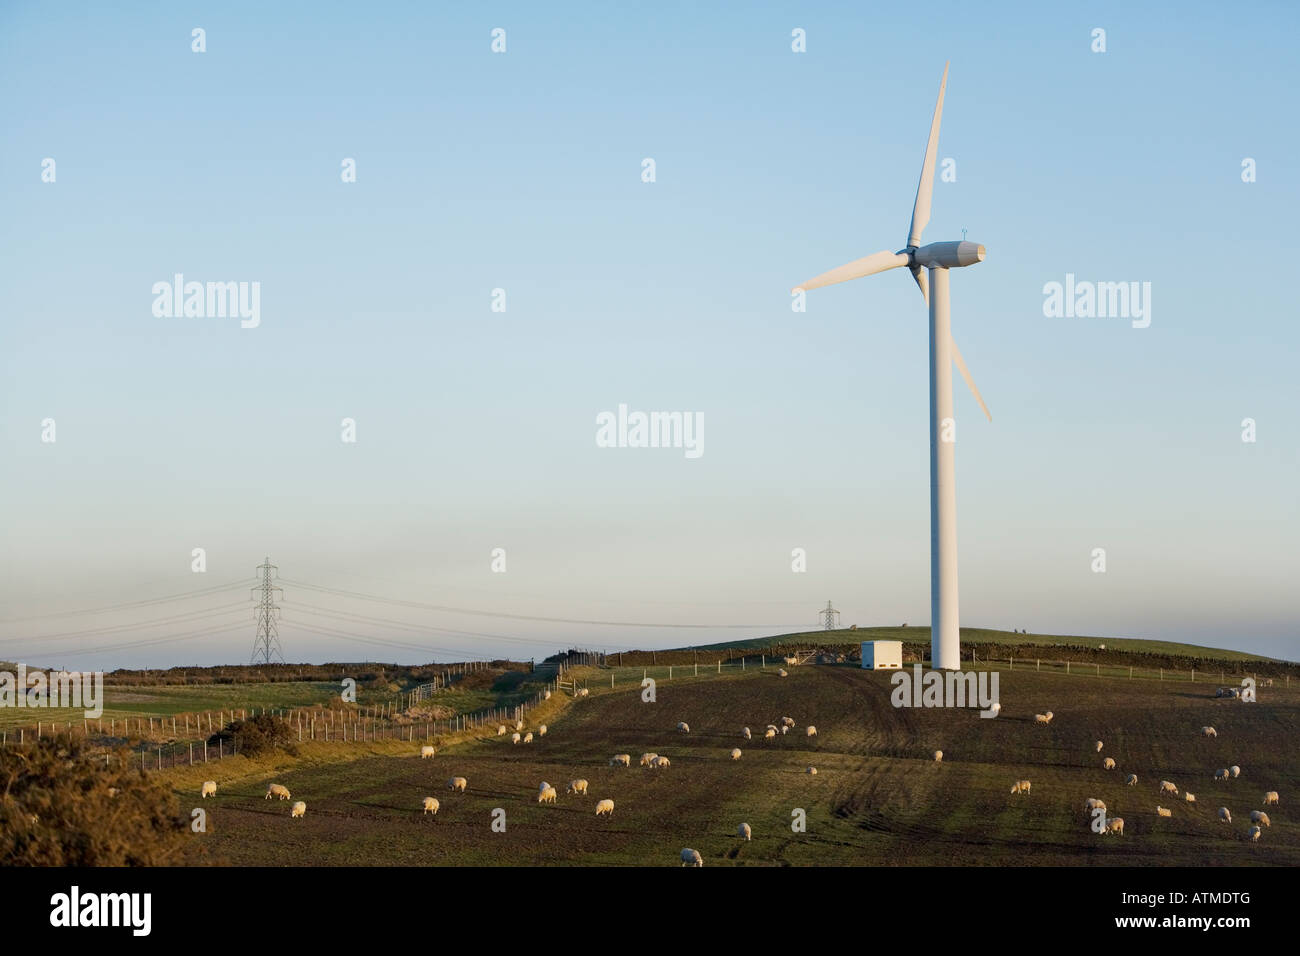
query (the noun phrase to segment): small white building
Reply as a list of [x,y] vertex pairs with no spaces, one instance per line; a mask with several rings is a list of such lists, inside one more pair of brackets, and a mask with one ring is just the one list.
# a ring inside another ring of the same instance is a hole
[[902,641],[879,640],[875,641],[862,642],[861,646],[862,668],[877,670],[884,669],[899,669],[902,665]]

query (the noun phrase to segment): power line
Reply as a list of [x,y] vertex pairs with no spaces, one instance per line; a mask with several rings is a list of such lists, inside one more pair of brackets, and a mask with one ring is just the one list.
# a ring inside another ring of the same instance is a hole
[[104,613],[159,604],[213,594],[223,591],[247,587],[247,578],[233,583],[209,587],[165,597],[135,601],[95,608],[0,620],[0,624],[22,623],[61,617],[79,616]]
[[58,641],[135,629],[145,629],[195,618],[201,619],[221,617],[239,611],[247,612],[248,606],[244,601],[239,603],[177,614],[162,618],[139,623],[131,623],[44,635],[34,635],[18,638],[0,638],[0,644],[8,644],[30,642]]
[[285,663],[279,640],[276,624],[279,608],[274,602],[275,592],[282,592],[281,588],[272,584],[272,571],[279,571],[276,566],[270,565],[268,556],[257,570],[262,571],[262,583],[252,589],[261,593],[261,598],[256,610],[257,616],[257,629],[250,664],[257,664],[260,655],[264,664],[271,664],[277,656],[281,664]]

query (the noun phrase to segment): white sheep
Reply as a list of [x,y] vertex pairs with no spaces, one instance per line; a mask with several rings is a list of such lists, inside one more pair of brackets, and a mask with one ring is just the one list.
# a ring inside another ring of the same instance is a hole
[[432,796],[428,796],[423,799],[423,814],[432,813],[436,816],[440,806],[440,802]]
[[201,789],[201,798],[205,798],[210,795],[215,797],[217,790],[217,785],[215,781],[208,780],[208,781],[203,782]]
[[1261,824],[1264,826],[1271,826],[1271,822],[1266,812],[1255,810],[1251,811],[1250,818],[1253,823]]
[[589,693],[589,688],[582,688],[578,693],[578,697],[587,697]]
[[1171,817],[1172,815],[1171,810],[1158,805],[1156,808],[1157,815],[1163,817]]
[[1095,752],[1100,752],[1103,748],[1103,742],[1099,740],[1094,743],[1095,748]]
[[1175,784],[1166,780],[1161,780],[1159,786],[1161,794],[1167,793],[1171,793],[1174,795],[1178,795],[1179,791]]
[[943,757],[943,753],[940,749],[933,752],[933,761],[937,763],[942,762]]
[[1207,737],[1213,737],[1217,738],[1217,730],[1212,726],[1204,726],[1201,730],[1202,736]]
[[1031,781],[1027,780],[1019,780],[1014,783],[1011,789],[1011,794],[1031,794]]
[[732,760],[737,760],[741,759],[742,751],[738,748],[733,748],[730,755]]
[[752,735],[749,727],[743,727],[741,735],[743,739],[748,740],[752,739]]
[[817,727],[810,725],[806,729],[806,737],[812,737],[817,735]]
[[512,743],[516,745],[520,743],[522,739],[522,735],[518,732],[512,733]]
[[1234,765],[1229,768],[1232,778],[1236,778],[1240,776],[1241,769],[1238,765]]
[[523,731],[524,725],[524,721],[521,719],[517,719],[515,726],[515,731]]
[[816,766],[808,766],[806,772],[810,775],[816,775],[818,772]]
[[557,792],[554,787],[548,786],[547,788],[539,792],[537,800],[538,804],[545,802],[556,803]]
[[1249,830],[1249,835],[1252,842],[1258,841],[1261,833],[1261,828],[1258,826],[1252,826]]
[[264,799],[269,799],[273,796],[277,796],[281,800],[289,800],[291,795],[289,790],[281,784],[273,783],[269,785]]
[[498,736],[503,736],[506,734],[507,730],[506,726],[503,724],[498,726],[497,733]]
[[1116,833],[1122,835],[1124,831],[1124,820],[1120,817],[1114,817],[1106,822],[1106,826],[1105,833]]
[[1002,706],[1000,702],[995,702],[989,707],[995,717],[999,714]]
[[791,718],[787,716],[782,717],[782,725],[793,728],[795,725],[795,721]]
[[298,801],[293,804],[291,811],[291,818],[301,818],[305,816],[307,807],[304,801]]
[[609,764],[611,766],[620,765],[626,767],[630,767],[630,762],[631,758],[629,754],[616,754],[610,759]]
[[540,783],[538,788],[539,792],[544,791],[552,786],[549,782],[544,781]]
[[422,759],[435,757],[436,750],[434,746],[424,745],[421,749],[420,755]]
[[650,766],[653,768],[665,768],[671,765],[669,758],[665,756],[656,756],[651,762]]
[[778,675],[780,678],[784,678],[788,676],[787,671],[783,668],[778,670]]
[[1114,758],[1108,757],[1103,760],[1103,769],[1108,771],[1113,770],[1117,767]]
[[783,657],[783,663],[787,665],[793,666],[797,664],[797,657],[792,656]]
[[678,733],[687,734],[691,731],[690,730],[689,725],[685,722],[679,722],[677,726]]
[[538,737],[545,736],[548,730],[547,724],[541,724],[538,729]]
[[1137,774],[1129,773],[1126,778],[1126,784],[1130,786],[1136,786],[1138,779]]
[[1090,812],[1096,809],[1106,810],[1106,804],[1101,800],[1097,798],[1088,798],[1085,802],[1085,812]]
[[642,753],[640,760],[640,766],[650,766],[659,755],[655,753]]
[[467,780],[463,777],[453,777],[448,780],[448,788],[453,791],[458,792],[465,792],[467,788]]
[[1264,796],[1263,805],[1279,805],[1279,795],[1277,791],[1267,791]]
[[770,727],[765,730],[764,735],[764,739],[774,739],[777,734],[775,728]]
[[1046,724],[1050,723],[1051,717],[1045,714],[1035,714],[1034,719],[1036,723],[1042,724]]
[[1185,801],[1189,803],[1196,803],[1196,798],[1194,794],[1190,792],[1185,792],[1184,797]]
[[570,782],[566,791],[567,794],[573,794],[586,795],[588,791],[589,782],[585,779],[577,779]]
[[741,823],[737,830],[738,835],[747,841],[752,841],[752,833],[750,825],[747,823]]
[[1225,807],[1220,807],[1218,810],[1218,818],[1221,822],[1230,823],[1232,822],[1230,811]]
[[1215,781],[1226,780],[1230,778],[1230,771],[1227,769],[1220,769],[1215,772],[1214,777]]
[[691,866],[702,867],[703,863],[702,858],[699,852],[693,849],[686,848],[681,851],[682,866]]
[[530,744],[534,741],[534,736],[532,732],[529,732],[524,735],[523,740],[523,744]]
[[551,691],[547,689],[544,693],[544,700],[549,700],[551,697]]
[[780,729],[781,735],[786,735],[790,728],[783,725]]
[[602,799],[597,803],[595,812],[597,816],[604,815],[612,816],[614,808],[614,801],[611,799]]

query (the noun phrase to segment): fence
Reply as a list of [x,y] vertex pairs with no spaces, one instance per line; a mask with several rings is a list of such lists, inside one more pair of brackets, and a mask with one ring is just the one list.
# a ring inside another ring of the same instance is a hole
[[[973,652],[971,665],[974,670],[992,670],[1000,668],[1005,660],[1008,671],[1014,672],[1018,665],[1021,670],[1045,671],[1070,675],[1165,681],[1205,682],[1237,686],[1239,674],[1228,677],[1226,671],[1148,667],[1065,660],[1052,660],[1037,658],[993,658],[977,659],[977,652]],[[1274,687],[1274,678],[1260,678],[1256,673],[1245,675],[1255,680],[1258,687]],[[1283,687],[1289,689],[1289,675],[1282,675]]]

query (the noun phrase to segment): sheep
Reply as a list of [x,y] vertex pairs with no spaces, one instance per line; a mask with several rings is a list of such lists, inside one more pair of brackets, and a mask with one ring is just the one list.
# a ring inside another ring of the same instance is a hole
[[1137,774],[1129,773],[1126,778],[1126,784],[1130,786],[1136,786],[1138,779]]
[[1161,817],[1171,817],[1172,813],[1170,809],[1165,808],[1161,806],[1157,806],[1156,809],[1157,815]]
[[937,763],[942,762],[943,757],[943,753],[940,749],[933,752],[933,761]]
[[807,774],[812,775],[816,775],[818,772],[816,766],[809,766],[806,770]]
[[544,693],[544,700],[549,700],[551,697],[551,691],[547,689]]
[[765,730],[764,739],[774,739],[776,735],[776,731],[775,728],[770,727]]
[[1230,771],[1227,769],[1221,769],[1216,771],[1215,772],[1214,777],[1215,781],[1230,779]]
[[548,786],[547,788],[539,792],[537,800],[538,804],[545,802],[556,803],[557,793],[556,788]]
[[1264,806],[1273,805],[1279,805],[1279,795],[1277,791],[1269,791],[1265,793],[1263,803]]
[[538,788],[539,792],[545,791],[546,789],[551,788],[552,785],[545,781],[542,781]]
[[793,666],[797,664],[797,657],[789,656],[783,658],[783,663],[790,666]]
[[1251,812],[1250,817],[1252,823],[1257,823],[1267,827],[1271,826],[1271,822],[1266,812],[1255,810]]
[[640,766],[644,767],[652,765],[652,762],[659,756],[655,753],[642,753],[640,760]]
[[1045,714],[1035,714],[1034,719],[1036,723],[1042,724],[1046,724],[1050,723],[1051,718]]
[[783,668],[778,669],[778,677],[783,678],[788,677],[787,671]]
[[570,782],[566,790],[566,794],[571,794],[586,795],[588,791],[589,782],[585,779],[577,779]]
[[793,728],[795,725],[795,721],[791,718],[787,716],[782,717],[782,725],[787,726]]
[[732,761],[741,759],[742,751],[738,748],[733,748],[730,754]]
[[752,833],[750,825],[747,823],[741,823],[737,830],[738,835],[747,841],[752,841]]
[[463,777],[453,777],[448,780],[448,788],[453,791],[458,792],[465,792],[467,788],[467,780]]
[[780,729],[781,735],[786,735],[790,728],[783,725]]
[[1232,822],[1230,811],[1225,807],[1220,807],[1217,812],[1218,814],[1218,818],[1221,822],[1230,823]]
[[684,848],[681,852],[682,867],[689,866],[702,867],[703,863],[700,853],[694,849]]
[[689,725],[685,722],[679,722],[677,726],[678,732],[684,734],[689,734],[690,730]]
[[999,714],[1002,706],[1000,702],[995,702],[989,707],[995,717]]
[[1234,765],[1229,768],[1232,778],[1236,778],[1240,776],[1241,769],[1238,765]]
[[1205,726],[1200,730],[1203,737],[1213,737],[1217,738],[1217,730],[1212,726]]
[[1014,783],[1011,789],[1011,794],[1031,794],[1031,782],[1027,780],[1019,780]]
[[305,802],[301,801],[298,801],[293,804],[291,811],[291,818],[300,818],[304,817],[307,809]]
[[608,765],[613,766],[620,765],[626,767],[630,767],[630,755],[626,754],[615,754],[610,760]]
[[434,746],[424,745],[421,749],[420,755],[422,759],[431,758],[435,756],[436,750]]
[[1108,757],[1103,760],[1103,769],[1109,771],[1113,770],[1117,767],[1114,758]]
[[264,799],[269,799],[273,796],[277,796],[281,800],[286,800],[290,799],[290,791],[282,785],[277,783],[273,783],[269,785]]
[[1107,821],[1104,833],[1116,833],[1122,835],[1124,831],[1124,820],[1120,817],[1114,817]]
[[813,737],[817,735],[817,727],[810,725],[806,729],[806,737]]
[[1106,806],[1104,802],[1097,798],[1088,798],[1085,802],[1085,812],[1090,812],[1095,809],[1100,809],[1105,810]]
[[205,798],[210,795],[215,797],[217,792],[217,785],[215,781],[209,780],[204,782],[201,787],[201,798]]
[[602,799],[597,803],[595,812],[597,816],[604,815],[612,816],[614,808],[614,801],[611,799]]
[[503,724],[498,726],[497,733],[498,736],[503,736],[506,734],[507,730],[506,726]]
[[517,719],[515,726],[515,731],[523,731],[524,725],[524,721],[521,719]]
[[[110,787],[107,791],[107,795],[111,798],[115,797],[120,793],[119,789],[114,787]],[[215,790],[214,793],[215,796]]]
[[1103,741],[1097,740],[1094,745],[1095,749],[1095,752],[1101,752],[1103,748]]
[[588,688],[582,688],[578,693],[578,697],[584,697],[584,698],[588,696],[589,692]]
[[522,739],[522,735],[516,731],[512,736],[512,743],[516,745],[520,743]]
[[537,737],[545,736],[548,730],[547,724],[543,724],[539,726]]
[[664,756],[656,756],[651,762],[650,766],[653,768],[667,768],[671,763],[668,757]]
[[1162,780],[1159,785],[1161,795],[1162,794],[1167,793],[1171,793],[1174,795],[1178,795],[1179,791],[1175,784],[1166,780]]
[[422,813],[426,814],[429,813],[436,815],[440,807],[439,801],[432,796],[428,796],[423,799],[423,809]]
[[524,735],[523,740],[523,744],[530,744],[534,741],[534,736],[532,732],[529,732]]
[[1252,826],[1249,830],[1249,835],[1252,842],[1258,842],[1261,832],[1260,826]]
[[752,740],[752,735],[749,727],[743,727],[742,730],[741,735],[744,740]]
[[1184,797],[1185,801],[1189,803],[1196,803],[1196,798],[1194,794],[1190,792],[1185,792]]

